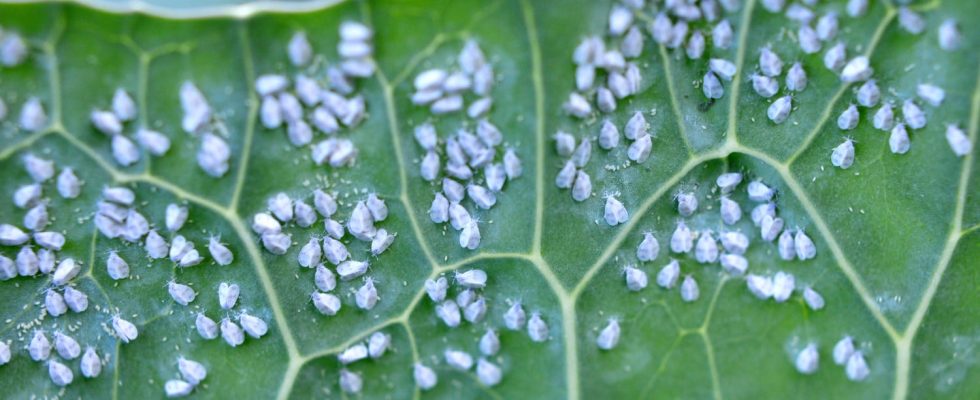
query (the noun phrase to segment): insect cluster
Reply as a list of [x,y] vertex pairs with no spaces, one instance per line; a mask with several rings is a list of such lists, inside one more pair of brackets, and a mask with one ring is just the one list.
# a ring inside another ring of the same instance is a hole
[[[337,46],[337,51],[342,60],[335,65],[326,66],[323,56],[314,56],[312,47],[304,31],[295,33],[288,44],[287,53],[293,66],[301,70],[292,81],[284,74],[268,74],[257,77],[254,90],[262,97],[259,115],[262,125],[269,130],[278,130],[285,124],[287,138],[294,147],[310,146],[312,159],[316,165],[327,164],[335,168],[354,164],[357,154],[357,148],[351,140],[337,135],[344,129],[353,129],[360,125],[366,115],[366,103],[363,96],[357,93],[356,81],[374,75],[375,66],[371,57],[373,53],[373,31],[368,27],[355,21],[345,21],[339,27],[340,41]],[[314,128],[328,137],[314,144]],[[304,115],[308,108],[313,110],[308,116]]]
[[[476,42],[470,39],[464,46],[452,71],[435,68],[422,71],[415,78],[412,100],[415,105],[428,105],[432,114],[440,115],[458,112],[463,109],[466,95],[471,94],[479,98],[470,102],[465,114],[471,119],[453,134],[445,139],[441,155],[439,151],[439,139],[435,126],[429,121],[415,127],[414,134],[417,144],[426,152],[419,163],[420,175],[424,180],[441,184],[441,190],[435,194],[428,212],[432,222],[438,224],[449,222],[453,229],[460,231],[459,243],[462,248],[474,250],[479,247],[481,240],[479,220],[461,203],[468,197],[476,207],[487,211],[497,204],[497,194],[502,191],[507,180],[514,180],[523,174],[522,163],[513,148],[507,148],[501,156],[497,156],[503,144],[503,133],[487,118],[493,102],[491,95],[494,79],[493,68]],[[475,123],[475,135],[472,129],[467,123]]]
[[139,161],[141,157],[140,146],[154,156],[164,156],[171,146],[170,140],[166,135],[146,127],[139,127],[134,135],[139,146],[130,138],[124,134],[125,125],[137,119],[138,110],[135,102],[123,88],[117,88],[113,95],[109,110],[95,109],[90,114],[90,123],[101,133],[110,137],[112,153],[115,160],[120,166],[127,167],[132,165]]
[[[12,68],[20,66],[26,62],[30,55],[28,45],[24,38],[16,31],[5,30],[0,26],[0,66],[7,68]],[[21,106],[18,123],[20,128],[28,132],[38,132],[46,127],[48,120],[43,105],[38,97],[31,96],[27,98]],[[8,105],[0,98],[0,121],[5,120],[9,113]]]

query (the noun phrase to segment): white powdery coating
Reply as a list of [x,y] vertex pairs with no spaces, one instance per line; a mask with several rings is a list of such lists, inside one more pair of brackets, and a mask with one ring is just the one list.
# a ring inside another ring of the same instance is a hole
[[835,147],[831,155],[831,161],[834,166],[843,169],[847,169],[853,164],[854,158],[854,148],[852,140],[846,139],[843,143]]
[[817,345],[814,343],[810,343],[802,350],[797,355],[794,363],[798,372],[808,375],[815,373],[819,366],[819,354],[817,350]]
[[607,325],[602,329],[597,337],[596,342],[598,347],[603,350],[611,350],[617,346],[621,335],[621,329],[619,323],[616,319],[610,319]]

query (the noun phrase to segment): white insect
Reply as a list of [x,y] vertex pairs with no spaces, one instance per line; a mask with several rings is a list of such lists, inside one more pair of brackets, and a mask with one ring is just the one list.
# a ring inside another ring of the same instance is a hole
[[730,82],[737,72],[737,68],[734,63],[726,59],[713,58],[709,60],[708,69],[721,78]]
[[806,347],[797,354],[795,361],[795,367],[800,373],[808,375],[815,373],[817,371],[819,364],[819,354],[817,350],[817,345],[814,343],[809,343]]
[[85,311],[88,306],[88,298],[86,294],[71,287],[65,287],[63,298],[68,308],[75,313],[79,313]]
[[781,74],[783,65],[783,63],[779,56],[772,51],[769,46],[761,48],[760,52],[759,61],[759,68],[763,75],[769,77],[775,77]]
[[63,296],[59,293],[52,289],[47,289],[45,297],[45,308],[48,314],[53,317],[57,317],[66,313],[67,311],[67,305]]
[[723,20],[716,24],[712,30],[712,38],[714,47],[721,49],[726,49],[730,47],[733,41],[733,30],[728,20]]
[[473,269],[468,271],[456,274],[455,279],[456,283],[466,288],[478,289],[486,287],[487,275],[485,271],[478,269]]
[[831,155],[831,161],[834,166],[843,169],[848,169],[853,163],[855,155],[854,154],[854,148],[853,141],[849,138],[836,147],[834,149]]
[[644,262],[653,261],[659,254],[660,248],[658,240],[654,236],[652,232],[645,232],[642,240],[638,246],[636,252],[636,256],[639,261]]
[[109,253],[107,261],[107,270],[110,277],[115,280],[125,279],[130,275],[130,268],[127,262],[120,257],[115,251]]
[[797,31],[797,36],[800,48],[805,54],[813,54],[819,52],[821,48],[820,38],[815,30],[808,25],[802,25]]
[[845,336],[835,344],[833,351],[833,358],[836,365],[845,365],[855,350],[853,339],[849,336]]
[[32,360],[37,361],[41,361],[45,360],[50,356],[51,348],[51,344],[50,342],[42,330],[34,331],[34,334],[28,346],[29,354]]
[[220,282],[218,289],[218,298],[220,307],[227,310],[233,308],[237,302],[241,290],[237,284],[229,284],[225,282]]
[[580,168],[586,166],[591,157],[592,149],[592,142],[587,138],[583,138],[583,139],[578,146],[574,151],[571,156],[571,161],[573,161],[576,167]]
[[888,103],[884,103],[873,116],[873,125],[876,130],[888,131],[892,129],[894,125],[894,113],[892,104]]
[[178,283],[172,280],[168,282],[168,291],[173,300],[179,304],[185,306],[194,301],[196,297],[196,292],[188,285]]
[[178,357],[178,369],[185,381],[195,386],[201,383],[207,376],[207,369],[203,364],[183,357]]
[[42,104],[38,98],[34,97],[31,97],[27,99],[22,107],[19,119],[19,124],[22,129],[29,132],[37,132],[44,128],[47,123],[47,117]]
[[473,359],[469,354],[463,351],[452,349],[448,349],[443,353],[447,364],[451,367],[458,370],[463,371],[469,370],[473,365]]
[[17,246],[25,243],[31,238],[18,227],[7,224],[0,224],[0,245],[11,246]]
[[56,185],[58,192],[63,198],[72,199],[79,196],[81,189],[82,182],[80,180],[75,174],[72,168],[66,166],[58,176]]
[[531,340],[535,342],[543,342],[549,339],[549,329],[545,321],[543,320],[538,312],[533,312],[527,323],[527,331]]
[[72,370],[60,362],[51,359],[48,363],[48,370],[50,378],[55,385],[63,387],[72,383],[74,376]]
[[602,329],[597,337],[596,342],[598,347],[603,350],[613,350],[618,344],[621,333],[621,329],[618,320],[614,319],[609,319],[608,324]]
[[699,298],[700,294],[699,288],[697,282],[691,275],[686,275],[681,285],[680,290],[680,294],[683,301],[687,302],[691,302],[695,301]]
[[8,343],[4,341],[0,341],[0,366],[7,364],[11,358],[11,352],[10,347]]
[[259,338],[263,336],[267,333],[268,329],[266,322],[259,318],[243,312],[239,316],[239,323],[248,335],[254,338]]
[[479,348],[482,354],[488,356],[492,356],[498,353],[500,349],[500,341],[498,336],[496,332],[492,329],[487,329],[485,333],[481,338],[479,342]]
[[490,387],[497,385],[502,379],[502,372],[499,366],[482,358],[478,360],[476,369],[477,377],[483,385]]
[[968,155],[972,149],[972,144],[969,137],[955,124],[948,124],[946,130],[945,135],[950,147],[956,156],[961,157]]
[[847,63],[841,71],[840,77],[842,82],[851,83],[869,79],[873,72],[873,70],[870,66],[870,62],[867,56],[862,55],[854,58],[847,62]]
[[299,67],[304,66],[310,62],[312,55],[312,48],[308,40],[305,32],[295,32],[288,43],[287,52],[290,60],[293,65]]
[[391,336],[382,332],[375,332],[367,339],[368,347],[368,352],[371,358],[376,359],[382,357],[391,345]]
[[23,63],[29,55],[28,45],[20,34],[16,32],[1,32],[0,39],[0,64],[6,67],[14,67]]
[[111,137],[112,136],[121,134],[122,130],[122,124],[118,117],[112,112],[100,110],[93,110],[90,114],[89,118],[92,124],[97,130],[106,135]]
[[795,243],[792,233],[788,230],[784,230],[779,236],[777,243],[778,252],[781,259],[786,261],[790,261],[796,258]]
[[60,251],[66,242],[64,235],[58,232],[52,232],[38,232],[33,235],[35,243],[43,248],[56,251]]
[[58,355],[67,360],[73,360],[82,354],[82,348],[78,345],[78,341],[71,337],[60,332],[54,332],[54,348],[58,353]]
[[435,309],[436,314],[448,327],[453,328],[459,326],[461,319],[461,315],[459,307],[456,302],[450,300],[446,300],[436,306]]
[[746,277],[747,287],[751,293],[761,300],[765,300],[771,298],[773,295],[773,278],[751,274]]
[[786,88],[791,91],[801,92],[806,88],[808,81],[807,75],[800,62],[796,62],[789,69],[786,76]]
[[722,245],[726,252],[734,254],[744,254],[749,244],[749,238],[744,234],[737,231],[730,231],[728,232],[724,232],[719,235]]
[[60,286],[65,284],[79,274],[81,267],[73,258],[66,258],[59,263],[52,276],[52,283],[57,286]]
[[862,16],[866,13],[868,6],[870,0],[849,0],[846,7],[848,15],[853,18],[857,17]]
[[54,251],[47,249],[42,248],[37,251],[38,261],[38,268],[40,272],[44,274],[48,274],[52,273],[55,269],[56,263],[56,257]]
[[313,237],[301,248],[298,256],[298,262],[302,267],[311,268],[319,264],[322,256],[322,250],[318,238]]
[[688,39],[687,44],[685,48],[685,53],[689,59],[700,59],[704,53],[705,47],[705,40],[703,35],[700,30],[695,30]]
[[891,152],[895,154],[905,154],[910,148],[910,141],[909,136],[904,124],[898,123],[891,131],[889,138],[889,147]]
[[930,84],[918,84],[916,92],[918,96],[929,104],[934,107],[939,107],[945,98],[945,91],[940,87]]
[[765,98],[769,98],[775,95],[779,89],[779,84],[776,79],[763,75],[754,74],[750,76],[753,86],[753,90],[759,95]]
[[906,31],[914,35],[918,35],[924,31],[926,23],[922,16],[905,6],[901,6],[898,11],[898,17],[899,25]]
[[634,26],[629,28],[620,45],[620,50],[624,57],[631,58],[639,57],[642,53],[644,44],[644,37],[642,31],[636,26]]
[[195,326],[198,333],[203,339],[208,340],[215,339],[218,335],[218,325],[211,319],[202,313],[198,313],[195,320]]
[[748,266],[748,260],[740,254],[722,254],[719,258],[722,268],[730,274],[737,276],[744,274],[747,270]]
[[171,145],[170,139],[162,133],[152,130],[144,128],[140,128],[136,134],[136,139],[139,144],[154,156],[162,156],[168,151]]
[[416,363],[413,367],[413,377],[417,386],[424,391],[432,389],[437,384],[438,380],[437,376],[434,370],[420,363]]
[[379,300],[380,299],[372,278],[369,277],[365,279],[365,283],[355,292],[355,300],[358,307],[365,310],[370,310],[374,308]]
[[724,93],[724,89],[718,77],[712,72],[708,70],[703,77],[702,90],[706,98],[711,99],[719,99],[723,97]]
[[850,104],[840,115],[837,120],[838,127],[842,130],[851,130],[857,127],[860,117],[859,113],[856,106],[854,104]]
[[838,32],[839,24],[837,12],[830,11],[820,17],[817,23],[816,30],[819,38],[823,41],[828,41],[834,38]]
[[342,307],[340,299],[333,294],[327,293],[314,292],[311,296],[312,301],[316,309],[323,315],[329,316],[336,315]]
[[823,61],[826,68],[831,71],[837,71],[844,66],[846,59],[846,48],[843,42],[839,42],[826,51],[823,58]]
[[504,168],[508,179],[512,180],[522,175],[523,171],[522,164],[514,149],[507,149],[504,155]]
[[44,159],[33,154],[29,153],[23,157],[24,169],[31,177],[34,182],[45,182],[53,177],[55,169],[54,163],[52,160]]
[[642,164],[649,158],[652,147],[652,139],[651,135],[642,135],[635,140],[629,147],[627,153],[628,158],[633,161]]
[[772,296],[775,301],[781,303],[787,300],[795,289],[795,279],[793,275],[781,271],[776,273],[772,280]]
[[732,225],[736,223],[741,219],[742,213],[741,209],[738,203],[726,196],[722,196],[720,202],[720,215],[722,220],[725,224]]
[[196,157],[198,164],[205,173],[214,178],[219,178],[225,174],[229,168],[229,160],[231,156],[231,150],[228,144],[223,138],[211,133],[206,133],[202,136],[200,146]]
[[703,264],[706,263],[713,263],[718,260],[719,250],[717,244],[710,231],[704,231],[699,238],[695,250],[695,257],[698,262]]
[[622,203],[612,195],[607,196],[604,211],[604,218],[606,223],[610,226],[615,226],[626,222],[629,218],[628,212]]
[[189,214],[188,208],[177,204],[172,203],[167,206],[165,216],[165,223],[168,230],[172,232],[175,232],[181,229],[186,222]]
[[670,243],[671,250],[675,253],[689,253],[693,247],[693,234],[683,221],[679,221],[672,235]]
[[924,127],[927,121],[924,113],[918,105],[913,100],[909,99],[903,102],[902,111],[904,120],[907,126],[912,129],[920,129]]
[[646,272],[631,265],[629,265],[624,268],[625,280],[628,289],[632,291],[639,291],[645,288],[648,284],[648,278]]
[[880,90],[874,79],[870,79],[861,85],[856,94],[856,97],[858,104],[864,107],[873,107],[879,102],[881,97]]
[[775,100],[767,109],[767,116],[774,124],[780,124],[786,121],[792,109],[792,96],[786,95]]
[[805,302],[810,309],[815,311],[820,310],[825,306],[825,300],[820,294],[810,287],[806,287],[803,292],[803,298]]
[[953,19],[946,19],[940,25],[938,29],[938,43],[943,50],[950,51],[957,50],[961,45],[963,39],[956,21]]
[[83,376],[87,378],[96,378],[101,374],[102,366],[102,362],[95,349],[91,347],[87,347],[80,361],[80,369]]
[[368,358],[368,347],[363,343],[356,343],[341,352],[337,357],[338,361],[343,364],[349,364]]
[[677,210],[682,216],[687,217],[693,214],[697,210],[698,206],[698,202],[697,198],[693,192],[681,192],[676,195],[675,199],[677,202]]
[[169,398],[174,398],[185,397],[189,395],[194,390],[194,386],[189,383],[182,380],[173,379],[166,381],[164,387],[165,395]]
[[716,179],[716,184],[722,192],[722,193],[726,194],[730,193],[742,182],[743,176],[741,173],[735,172],[720,174]]
[[478,323],[482,321],[486,315],[488,307],[484,298],[481,295],[472,302],[464,307],[463,314],[466,320],[471,323]]
[[860,351],[854,351],[848,358],[845,366],[845,370],[847,378],[852,381],[859,382],[865,380],[870,373],[869,368],[862,352]]
[[124,343],[128,343],[134,340],[138,337],[138,329],[134,324],[117,315],[112,317],[111,322],[115,335]]
[[17,267],[18,274],[22,276],[32,276],[37,274],[39,270],[39,258],[29,246],[24,246],[17,254],[15,263]]
[[514,331],[522,329],[526,321],[526,315],[521,303],[519,302],[514,302],[509,309],[505,312],[504,317],[505,326],[509,329]]

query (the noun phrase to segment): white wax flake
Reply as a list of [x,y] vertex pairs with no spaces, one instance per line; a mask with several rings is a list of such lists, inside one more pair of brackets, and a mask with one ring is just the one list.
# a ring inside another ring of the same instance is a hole
[[771,277],[749,274],[746,278],[746,284],[750,292],[758,298],[762,300],[767,300],[773,296],[773,280]]
[[825,301],[823,297],[816,291],[811,287],[806,287],[803,292],[803,298],[808,307],[812,310],[817,311],[822,309],[825,305]]
[[774,124],[780,124],[786,121],[789,116],[792,109],[792,96],[786,95],[775,100],[767,109],[767,116]]
[[312,57],[312,48],[308,40],[305,32],[295,32],[288,43],[287,51],[289,59],[293,65],[299,67],[304,66],[309,63]]
[[939,107],[945,98],[945,91],[940,87],[930,84],[919,84],[917,87],[916,92],[918,96],[929,104],[934,107]]
[[779,89],[779,82],[774,78],[762,75],[754,74],[750,76],[750,80],[752,81],[753,89],[757,94],[765,98],[769,98],[775,95]]
[[613,350],[618,344],[621,333],[621,329],[618,320],[614,319],[610,319],[605,327],[599,333],[596,340],[597,346],[602,350]]
[[136,326],[132,323],[117,315],[112,317],[111,322],[115,335],[124,343],[128,343],[134,340],[138,337],[138,331]]
[[463,314],[464,318],[469,322],[475,324],[481,322],[485,318],[488,308],[484,297],[480,296],[472,302],[464,307]]
[[873,70],[870,66],[870,62],[867,56],[862,55],[854,58],[847,62],[847,63],[841,71],[840,77],[842,82],[850,83],[867,80],[871,77]]
[[846,48],[843,42],[839,42],[825,51],[823,59],[824,65],[829,71],[837,71],[844,66],[846,59]]
[[695,30],[692,34],[688,39],[685,49],[685,53],[689,59],[700,59],[704,53],[705,47],[705,41],[704,36],[700,30]]
[[113,251],[109,255],[106,262],[108,275],[115,280],[125,279],[125,278],[129,277],[130,272],[130,268],[127,262],[119,256],[117,252]]
[[795,243],[793,235],[789,230],[785,230],[779,235],[777,243],[778,252],[781,259],[786,261],[790,261],[796,259]]
[[102,362],[95,349],[91,347],[87,347],[80,361],[80,369],[83,376],[87,378],[96,378],[101,374],[102,368]]
[[323,315],[328,316],[332,316],[337,314],[342,306],[340,299],[335,295],[328,293],[315,292],[311,294],[311,299],[316,309]]
[[695,250],[695,257],[698,262],[703,264],[706,263],[713,263],[718,260],[719,250],[717,244],[710,231],[704,231],[699,238]]
[[211,340],[217,338],[218,334],[218,326],[216,322],[202,313],[198,313],[195,320],[195,326],[198,333],[204,340]]
[[65,287],[63,298],[68,308],[75,313],[79,313],[85,311],[88,306],[88,298],[86,294],[71,287]]
[[952,51],[957,49],[961,46],[962,40],[962,35],[957,23],[954,19],[945,19],[940,25],[938,29],[938,42],[941,49],[948,51]]
[[452,349],[446,349],[444,353],[444,357],[447,364],[451,367],[458,370],[463,371],[469,370],[473,365],[473,360],[471,355],[463,351]]
[[244,312],[239,315],[239,323],[248,335],[254,338],[260,338],[268,332],[268,327],[266,322],[259,318]]
[[625,223],[629,218],[628,212],[622,203],[612,195],[611,195],[606,197],[606,200],[604,210],[604,221],[610,226],[614,226]]
[[745,273],[748,267],[748,260],[740,254],[722,254],[719,258],[722,268],[731,275],[739,276]]
[[56,186],[59,194],[64,198],[69,199],[73,199],[79,196],[82,184],[79,178],[75,174],[73,169],[69,167],[65,167],[58,176]]
[[199,362],[182,357],[178,357],[178,369],[183,379],[192,385],[199,385],[207,376],[207,370],[205,366]]
[[807,75],[800,62],[796,62],[789,69],[786,76],[786,88],[791,91],[801,92],[806,88],[808,81]]
[[719,210],[722,221],[728,225],[732,225],[736,223],[741,219],[742,213],[741,209],[738,203],[726,196],[722,196],[720,202],[720,206]]
[[693,247],[693,235],[691,231],[683,221],[679,221],[673,233],[670,242],[670,246],[673,253],[689,253]]
[[113,113],[109,111],[97,110],[93,110],[90,114],[89,120],[95,128],[102,133],[108,136],[120,135],[122,131],[122,123],[118,117]]
[[57,317],[66,313],[67,311],[67,305],[62,294],[59,293],[53,289],[47,289],[45,297],[45,309],[50,316]]
[[770,47],[766,46],[760,50],[759,63],[759,67],[762,74],[768,77],[775,77],[781,74],[783,65],[783,63],[779,56],[772,51]]
[[869,368],[862,352],[860,351],[854,351],[847,360],[845,367],[845,370],[847,378],[852,381],[859,382],[865,380],[870,373]]
[[639,269],[631,265],[624,268],[625,281],[628,289],[632,291],[639,291],[645,288],[648,284],[648,277],[645,271]]
[[853,339],[849,336],[845,336],[835,344],[833,351],[833,358],[836,365],[845,365],[855,350]]
[[73,258],[66,258],[59,263],[52,276],[52,283],[57,286],[60,286],[65,284],[76,276],[77,276],[81,269],[81,267]]
[[926,23],[923,17],[919,14],[913,11],[906,6],[901,6],[898,11],[898,20],[899,24],[903,30],[914,35],[918,35],[924,31]]
[[514,302],[509,309],[505,312],[504,317],[505,326],[509,329],[514,331],[522,329],[526,321],[526,314],[520,302]]
[[959,157],[963,157],[971,153],[972,147],[972,143],[967,135],[956,125],[952,124],[948,124],[946,130],[945,135],[950,147],[955,155]]
[[781,303],[787,300],[795,289],[795,277],[791,274],[780,271],[776,273],[772,279],[772,296],[775,301]]
[[797,354],[794,363],[797,371],[803,374],[808,375],[815,373],[817,371],[819,364],[819,354],[817,350],[817,345],[814,343],[809,343],[806,347]]
[[883,103],[873,117],[873,125],[875,129],[886,131],[890,131],[894,125],[894,113],[892,104],[888,103]]
[[686,275],[681,285],[680,290],[680,294],[683,301],[687,302],[691,302],[695,301],[699,298],[700,294],[699,288],[697,282],[691,275]]
[[194,386],[187,382],[182,380],[172,379],[165,382],[164,386],[164,390],[165,394],[168,398],[176,398],[185,397],[189,395],[194,390]]
[[48,361],[48,370],[50,378],[55,385],[63,387],[68,385],[73,382],[74,376],[72,370],[60,362],[54,360]]
[[365,281],[365,282],[355,293],[355,300],[358,307],[364,310],[370,310],[374,308],[379,300],[379,296],[373,280],[369,276]]
[[367,340],[369,356],[373,359],[378,359],[384,355],[391,345],[391,336],[382,332],[374,332]]
[[206,174],[215,178],[219,178],[225,174],[229,168],[229,161],[231,154],[230,148],[226,141],[220,137],[211,133],[205,133],[202,137],[200,146],[196,157],[198,164]]
[[549,339],[549,328],[538,312],[533,312],[527,323],[527,331],[531,340],[535,342],[543,342]]
[[808,25],[802,25],[797,31],[797,37],[800,49],[806,54],[813,54],[819,52],[822,46],[818,35],[816,31]]
[[47,116],[40,100],[35,97],[31,97],[26,100],[21,109],[19,117],[19,124],[22,129],[29,132],[37,132],[44,128],[47,123]]
[[420,363],[416,363],[413,367],[413,377],[416,384],[420,389],[424,391],[432,389],[437,384],[438,380],[437,376],[434,370]]
[[346,365],[368,358],[368,347],[363,343],[357,343],[340,352],[337,357],[339,362]]
[[870,79],[860,86],[856,94],[856,97],[858,104],[864,107],[873,107],[880,101],[881,93],[875,79]]
[[853,141],[847,138],[845,141],[833,149],[831,156],[831,161],[834,166],[843,169],[849,168],[853,163],[855,155],[854,154],[854,148]]
[[658,241],[651,232],[645,232],[643,235],[643,239],[638,246],[636,252],[636,256],[639,261],[644,262],[653,261],[659,255],[660,247]]

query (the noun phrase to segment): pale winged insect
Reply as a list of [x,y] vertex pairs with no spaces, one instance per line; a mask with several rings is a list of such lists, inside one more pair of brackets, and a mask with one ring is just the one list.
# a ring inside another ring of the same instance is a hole
[[808,81],[807,75],[800,62],[796,62],[789,69],[786,76],[786,88],[791,91],[801,92],[806,88]]
[[531,340],[535,342],[543,342],[549,339],[549,329],[546,322],[543,320],[538,312],[533,312],[530,318],[527,322],[527,331]]
[[574,200],[578,202],[582,202],[591,197],[592,191],[591,176],[583,170],[578,170],[575,175],[575,178],[571,193]]
[[719,256],[720,264],[725,271],[732,275],[739,276],[745,273],[748,267],[748,260],[740,254],[730,254],[726,253]]
[[691,231],[683,221],[678,221],[676,228],[672,235],[670,242],[670,246],[673,253],[689,253],[693,247],[693,235]]
[[487,329],[483,336],[480,337],[479,346],[480,352],[486,356],[491,356],[495,355],[499,352],[500,348],[500,340],[495,330],[491,329]]
[[220,332],[223,339],[226,343],[232,347],[236,347],[240,345],[244,342],[244,333],[241,327],[227,317],[220,322]]
[[112,317],[111,324],[117,337],[124,343],[128,343],[134,340],[138,337],[138,331],[136,326],[132,323],[117,315]]
[[613,195],[608,195],[606,199],[604,211],[604,218],[606,223],[610,226],[615,226],[626,222],[629,218],[628,212],[623,204]]
[[442,302],[435,307],[435,313],[448,327],[453,328],[459,326],[461,319],[461,315],[459,307],[455,301],[447,300]]
[[808,375],[815,373],[819,365],[819,354],[817,350],[817,345],[814,343],[809,343],[797,355],[794,363],[796,368],[800,373]]
[[430,390],[437,384],[438,378],[435,372],[432,368],[426,366],[421,363],[416,363],[413,367],[413,377],[416,384],[421,390]]
[[774,124],[780,124],[786,121],[790,114],[792,107],[792,97],[788,95],[777,99],[767,108],[767,116]]
[[851,130],[857,127],[860,117],[859,113],[856,106],[854,104],[850,104],[840,115],[837,120],[838,127],[842,130]]
[[639,291],[645,288],[648,284],[648,277],[646,272],[631,265],[629,265],[624,268],[624,272],[627,288],[631,291]]
[[698,208],[698,202],[697,198],[693,192],[680,192],[674,197],[677,202],[677,207],[678,213],[685,217],[691,216]]
[[80,361],[80,370],[83,376],[87,378],[94,378],[100,376],[102,369],[102,362],[95,349],[91,347],[87,347]]
[[364,310],[370,310],[374,308],[379,300],[380,299],[372,278],[369,277],[365,279],[365,283],[356,291],[355,296],[356,303],[358,307]]
[[692,275],[686,275],[681,285],[680,290],[680,294],[683,301],[687,302],[691,302],[695,301],[699,298],[700,294],[699,288],[697,283]]
[[820,310],[825,306],[825,301],[823,297],[816,291],[811,287],[808,286],[804,289],[803,294],[803,298],[805,302],[810,309],[815,311]]
[[178,357],[178,369],[183,379],[192,385],[196,386],[202,382],[207,376],[207,370],[205,366],[199,362],[182,357]]
[[48,370],[50,378],[55,385],[63,387],[68,385],[73,381],[74,377],[72,370],[60,362],[51,359],[48,363]]
[[203,339],[208,340],[215,339],[218,335],[218,326],[216,322],[202,313],[197,313],[195,321],[195,326],[198,333]]
[[892,129],[889,138],[889,147],[891,152],[895,154],[905,154],[910,149],[910,141],[909,136],[904,124],[898,123]]
[[719,250],[717,244],[710,231],[705,231],[700,234],[695,249],[695,257],[698,262],[703,264],[708,263],[713,263],[718,260]]
[[647,262],[656,259],[659,254],[660,246],[656,238],[652,232],[645,232],[643,235],[643,239],[638,246],[636,252],[637,259],[642,262]]
[[507,328],[511,330],[518,330],[522,329],[526,321],[526,314],[520,301],[513,303],[504,314],[504,321]]
[[854,154],[854,147],[852,139],[845,139],[845,141],[833,149],[831,156],[831,161],[834,166],[843,169],[849,168],[853,163],[855,155]]
[[858,104],[864,107],[872,107],[878,104],[881,97],[880,89],[877,84],[875,79],[870,79],[860,86],[856,94],[856,97]]
[[194,386],[187,382],[182,380],[177,379],[173,379],[165,382],[164,386],[164,390],[165,394],[168,398],[174,398],[185,397],[189,395],[194,390]]
[[491,387],[497,385],[502,379],[502,371],[499,366],[483,358],[478,360],[476,370],[477,376],[482,384]]
[[229,284],[225,282],[221,282],[218,287],[218,298],[220,307],[227,310],[233,308],[237,302],[240,294],[240,287],[236,284]]
[[621,329],[618,320],[614,318],[609,320],[607,325],[602,329],[597,337],[596,342],[598,347],[603,350],[613,350],[618,344],[621,333]]

